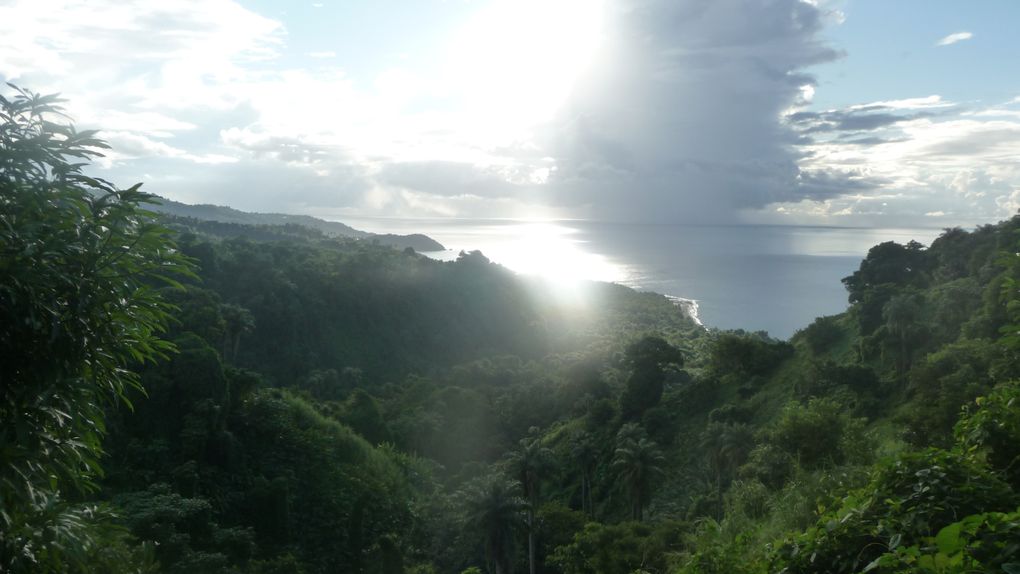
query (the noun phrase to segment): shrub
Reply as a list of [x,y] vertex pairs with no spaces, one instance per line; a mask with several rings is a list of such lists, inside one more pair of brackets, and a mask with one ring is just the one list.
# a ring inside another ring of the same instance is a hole
[[869,451],[863,429],[863,421],[847,416],[835,400],[816,398],[803,405],[792,403],[786,406],[770,434],[771,442],[794,457],[806,468],[841,464],[851,459],[864,457]]
[[1017,500],[1010,487],[971,457],[957,452],[930,449],[924,452],[906,455],[879,468],[866,486],[849,494],[838,509],[821,516],[815,526],[779,544],[771,556],[772,569],[791,573],[845,573],[858,572],[887,552],[903,545],[918,544],[962,516],[988,511],[1007,511],[1015,508]]
[[955,429],[956,442],[970,452],[982,456],[992,468],[1002,473],[1015,490],[1020,491],[1020,382],[1011,382],[995,389],[986,397],[979,397],[976,402],[978,408],[974,410],[967,409]]
[[802,330],[800,334],[810,350],[813,354],[818,355],[825,352],[835,344],[842,336],[842,331],[838,325],[836,316],[818,317],[812,324]]

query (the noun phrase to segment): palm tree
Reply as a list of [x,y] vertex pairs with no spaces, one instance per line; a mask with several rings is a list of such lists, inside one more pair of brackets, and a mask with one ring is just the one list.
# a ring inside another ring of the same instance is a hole
[[580,471],[581,479],[581,492],[582,512],[589,517],[593,514],[592,492],[592,478],[597,462],[598,450],[592,437],[589,433],[582,431],[573,438],[571,445],[571,457]]
[[643,508],[649,502],[654,481],[661,474],[665,458],[655,443],[647,438],[641,438],[637,440],[625,439],[619,443],[614,456],[613,467],[617,469],[628,493],[631,503],[631,513],[634,520],[641,521],[643,517]]
[[639,423],[631,422],[622,425],[618,431],[616,437],[617,446],[627,442],[638,442],[642,439],[647,437],[646,433]]
[[715,475],[717,495],[717,519],[721,521],[723,510],[723,483],[724,475],[744,461],[754,444],[753,433],[746,424],[729,424],[714,422],[708,425],[702,435],[701,446],[707,450],[709,455],[709,462]]
[[253,314],[247,309],[235,304],[220,304],[220,312],[225,325],[222,357],[224,361],[233,362],[236,358],[239,348],[241,336],[254,330],[255,322]]
[[511,454],[509,461],[510,467],[517,477],[523,489],[528,504],[527,513],[529,572],[535,574],[535,565],[534,514],[539,502],[540,480],[552,465],[552,452],[541,444],[541,440],[537,435],[537,429],[532,428],[532,436],[520,440],[520,449]]
[[519,484],[499,474],[495,474],[477,480],[468,485],[462,493],[466,517],[465,523],[472,531],[483,534],[486,557],[495,574],[512,574],[514,533],[521,527],[521,515],[526,503],[517,495]]
[[898,373],[904,373],[910,368],[911,354],[908,345],[909,341],[915,330],[915,324],[921,311],[916,298],[910,295],[898,295],[891,298],[885,305],[883,309],[883,314],[888,332],[899,341],[899,354],[896,366]]

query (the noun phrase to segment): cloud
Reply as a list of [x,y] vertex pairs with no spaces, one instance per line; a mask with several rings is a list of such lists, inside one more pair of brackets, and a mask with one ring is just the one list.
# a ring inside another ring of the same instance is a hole
[[890,126],[894,124],[922,117],[928,117],[932,114],[923,112],[908,115],[884,112],[870,112],[875,108],[851,108],[846,110],[831,110],[822,112],[802,111],[795,112],[786,116],[786,121],[806,134],[825,132],[848,132],[871,131]]
[[924,109],[953,107],[955,104],[943,100],[939,94],[924,97],[910,98],[894,100],[879,101],[862,104],[852,105],[847,109],[857,111],[868,111],[889,109],[894,110],[901,110]]
[[[252,12],[229,0],[183,0],[118,2],[110,0],[55,2],[17,0],[0,7],[0,52],[5,56],[0,62],[0,74],[9,80],[32,84],[32,88],[39,91],[58,89],[78,102],[82,96],[103,97],[139,97],[149,93],[158,94],[179,107],[197,98],[216,94],[207,86],[219,84],[238,73],[243,65],[273,58],[280,43],[281,24]],[[126,85],[117,81],[131,79]]]
[[375,178],[377,182],[399,189],[420,192],[439,197],[469,196],[494,198],[511,197],[520,200],[535,200],[540,193],[538,187],[546,183],[550,172],[550,167],[533,169],[520,166],[475,165],[462,162],[438,161],[389,163],[381,167]]
[[315,143],[302,137],[279,135],[262,131],[233,127],[220,132],[220,138],[225,146],[247,153],[250,158],[257,160],[277,160],[286,164],[309,167],[314,167],[328,162],[344,161],[348,159],[342,151],[334,147]]
[[341,208],[359,210],[368,208],[366,197],[372,190],[371,180],[363,167],[355,163],[341,162],[332,165],[314,167],[243,157],[238,162],[216,166],[216,168],[192,171],[181,177],[169,176],[164,169],[156,178],[143,177],[147,170],[151,171],[153,164],[145,162],[132,163],[124,172],[130,181],[145,179],[147,190],[189,203],[227,204],[240,209],[268,212],[301,213],[320,213],[324,210]]
[[[192,187],[185,192],[172,177],[162,182],[178,193],[215,195],[223,203],[255,202],[250,188],[226,183],[222,175],[255,165],[262,185],[282,185],[296,194],[289,205],[359,206],[391,212],[418,209],[432,200],[443,210],[476,213],[489,209],[552,210],[576,216],[678,220],[727,219],[735,209],[761,207],[771,202],[826,197],[859,187],[859,180],[839,181],[818,170],[802,172],[797,130],[782,121],[780,111],[808,99],[814,80],[803,69],[839,56],[817,37],[832,14],[801,0],[687,0],[607,1],[602,8],[584,3],[585,25],[601,31],[600,50],[584,65],[576,49],[559,52],[571,12],[563,8],[542,21],[536,41],[524,47],[479,36],[481,28],[462,36],[478,41],[471,54],[461,50],[433,74],[398,68],[378,69],[374,83],[356,82],[338,66],[286,67],[279,57],[287,39],[284,23],[260,15],[230,0],[82,1],[65,3],[57,10],[40,2],[23,0],[0,9],[0,51],[17,55],[0,61],[0,74],[41,91],[64,91],[85,127],[107,125],[122,150],[106,165],[127,175],[160,173],[156,161],[238,161],[209,171],[191,170]],[[464,25],[506,26],[503,16],[548,10],[544,3],[497,2]],[[575,37],[579,45],[595,45],[595,35]],[[182,176],[179,166],[163,169]],[[513,20],[522,31],[529,22]]]
[[974,35],[970,32],[963,31],[950,34],[942,38],[937,42],[937,46],[947,46],[955,44],[959,42],[971,39]]
[[236,157],[216,153],[199,154],[191,153],[185,150],[151,138],[131,132],[103,130],[100,135],[112,146],[113,150],[105,153],[101,163],[109,165],[116,161],[133,160],[143,158],[164,158],[181,159],[200,164],[208,164],[213,165],[238,162]]
[[[1017,193],[1020,189],[1020,168],[1014,160],[1020,155],[1020,117],[1008,115],[1010,104],[952,114],[915,111],[919,106],[879,106],[868,104],[821,112],[802,112],[789,115],[791,124],[806,134],[804,149],[807,153],[800,165],[806,171],[819,170],[849,178],[863,178],[872,185],[863,196],[848,193],[818,202],[788,203],[768,208],[786,221],[810,220],[816,222],[885,225],[925,225],[924,218],[938,217],[948,222],[971,225],[976,221],[991,221],[1015,214]],[[816,128],[823,119],[837,119],[862,114],[879,118],[873,125],[861,124],[855,130],[837,131],[838,124],[834,122],[825,129]],[[939,100],[948,109],[953,104]]]
[[[99,0],[58,2],[19,0],[0,5],[0,78],[42,93],[60,92],[67,100],[68,112],[81,128],[102,128],[101,134],[114,148],[101,163],[106,169],[141,162],[166,171],[181,171],[181,160],[193,165],[192,170],[236,162],[237,158],[209,137],[208,123],[236,117],[244,95],[235,89],[239,78],[246,77],[246,67],[273,59],[281,43],[282,26],[229,0],[141,0],[130,2]],[[161,167],[152,163],[166,161]]]
[[[494,0],[481,6],[457,3],[466,16],[450,25],[462,27],[424,68],[412,58],[393,58],[355,76],[339,45],[316,39],[315,52],[289,52],[287,26],[230,0],[69,0],[65,2],[22,0],[0,5],[0,76],[36,91],[64,93],[81,128],[101,127],[115,149],[101,165],[113,181],[146,181],[148,189],[180,200],[229,204],[240,208],[321,214],[348,212],[400,215],[511,217],[560,216],[641,221],[694,222],[757,220],[866,223],[936,214],[946,223],[967,215],[992,219],[1020,205],[1020,108],[1020,98],[994,106],[960,105],[936,95],[869,101],[834,109],[816,109],[812,66],[842,57],[823,40],[822,30],[842,19],[824,3],[795,0],[609,0],[563,4],[536,28],[526,16],[546,13],[547,4],[538,0]],[[588,33],[568,42],[577,27],[569,7],[583,7]],[[530,30],[534,36],[527,46],[517,41],[517,33]],[[502,30],[494,41],[478,23]],[[580,46],[596,46],[589,55]]]
[[[601,64],[584,77],[550,130],[548,148],[558,168],[548,181],[549,200],[595,217],[636,220],[689,221],[728,220],[740,209],[759,208],[772,202],[826,197],[844,188],[821,174],[804,174],[798,165],[802,153],[794,146],[798,134],[781,120],[781,112],[802,99],[814,81],[803,69],[840,56],[819,38],[825,15],[816,6],[796,0],[759,1],[735,0],[722,2],[653,0],[631,4],[612,13],[613,28],[597,61]],[[844,182],[847,189],[856,188],[855,182]]]

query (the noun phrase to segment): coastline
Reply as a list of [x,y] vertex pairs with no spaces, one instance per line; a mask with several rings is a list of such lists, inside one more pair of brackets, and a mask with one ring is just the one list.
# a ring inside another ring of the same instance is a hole
[[664,296],[680,309],[699,326],[706,330],[708,329],[701,320],[699,314],[699,304],[697,300],[666,294],[662,294]]

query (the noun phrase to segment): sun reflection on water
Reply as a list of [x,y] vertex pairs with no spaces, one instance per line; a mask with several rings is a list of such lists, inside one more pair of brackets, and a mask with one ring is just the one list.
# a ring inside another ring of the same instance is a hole
[[557,283],[573,283],[586,280],[617,282],[623,281],[627,275],[622,267],[613,263],[604,256],[585,250],[585,243],[577,237],[577,230],[560,224],[543,222],[526,222],[512,225],[505,229],[506,240],[488,245],[488,251],[483,250],[489,258],[521,274],[534,276]]
[[592,281],[610,282],[631,285],[640,274],[634,269],[600,253],[594,252],[581,229],[567,221],[531,220],[408,219],[360,218],[347,216],[343,220],[357,228],[376,233],[424,233],[446,246],[446,251],[426,252],[422,254],[431,258],[444,261],[455,261],[461,252],[479,251],[489,259],[521,275],[540,280],[565,292],[576,291],[580,284]]

